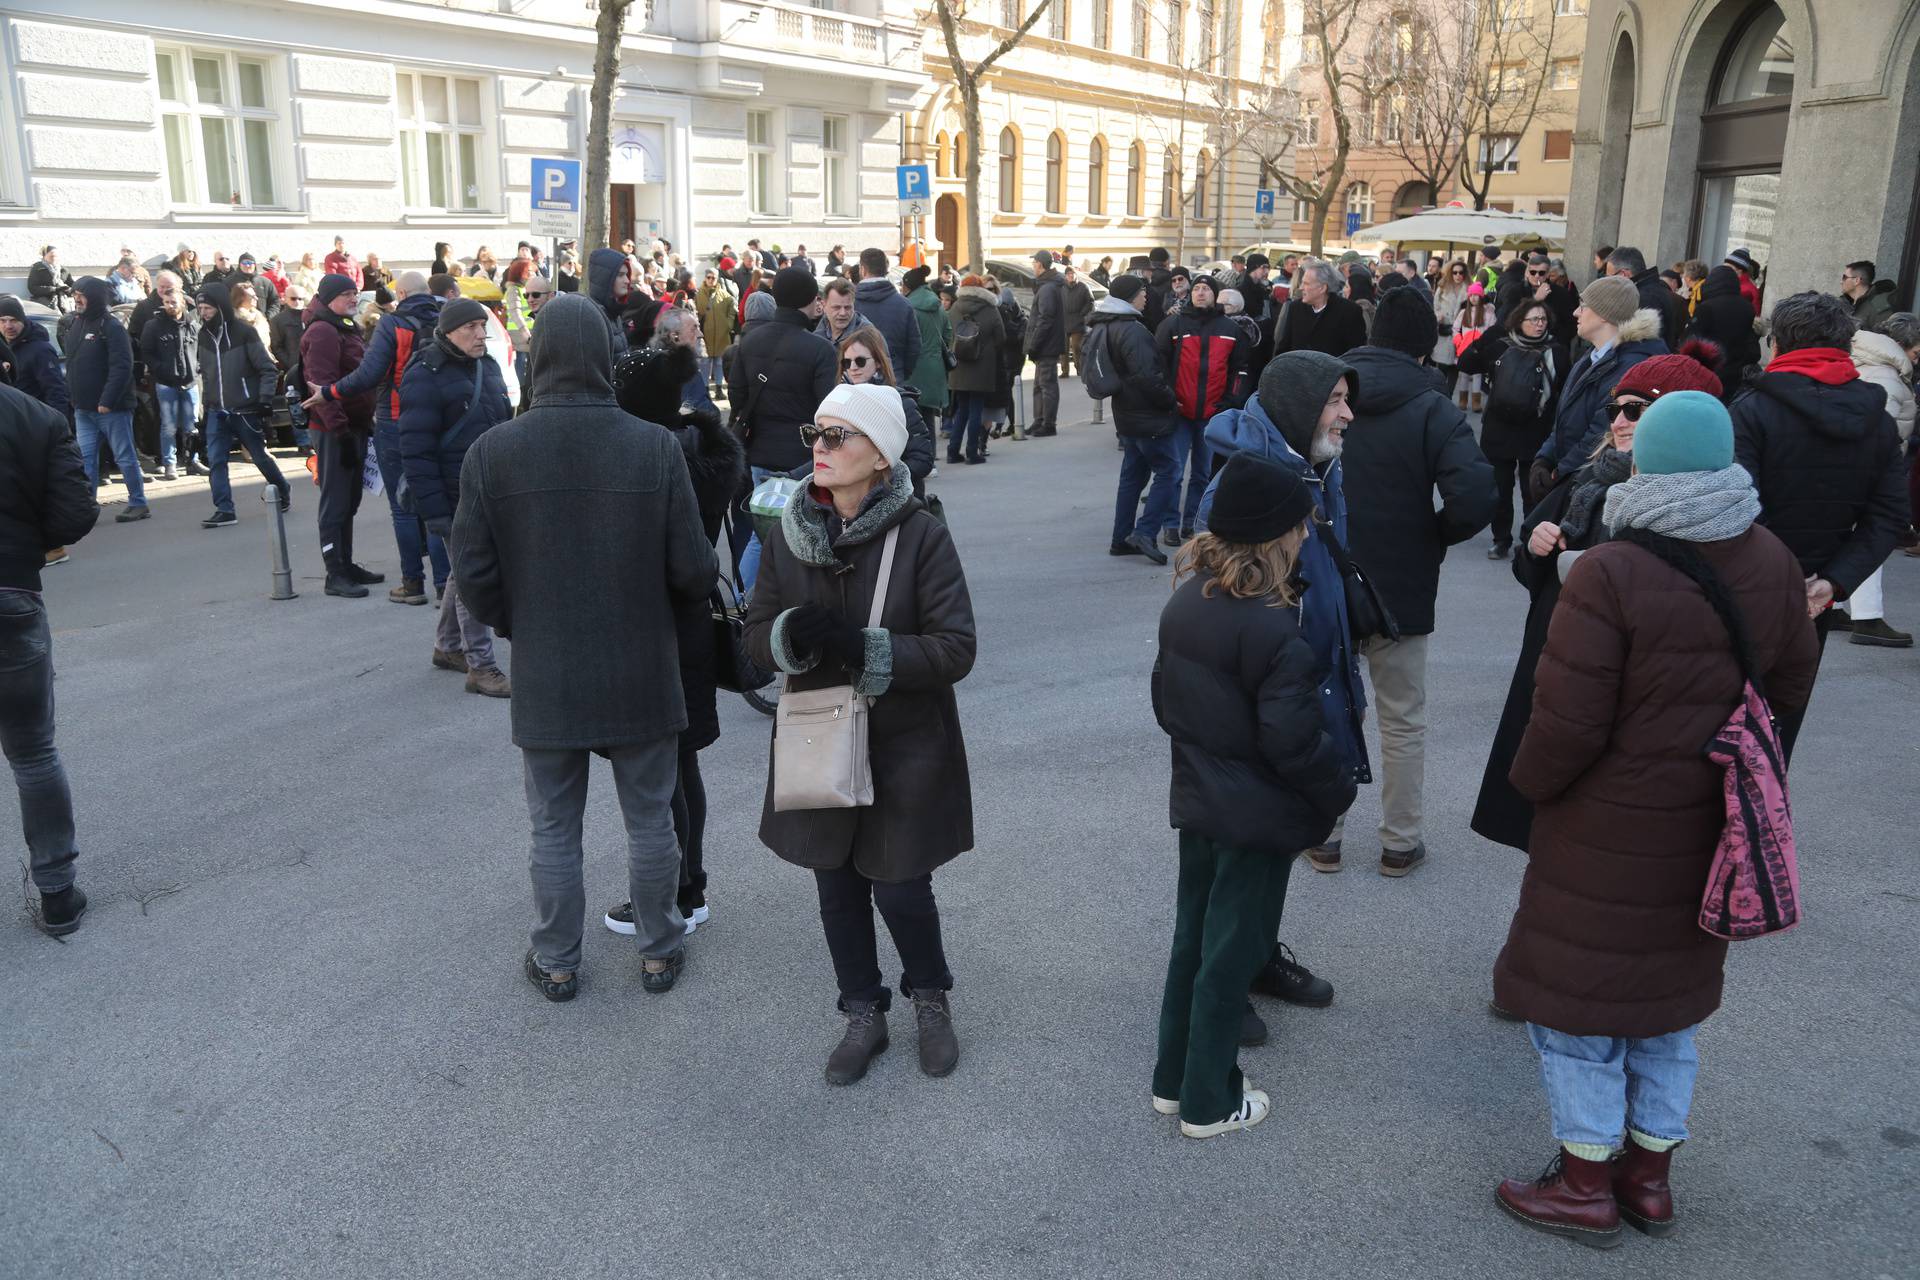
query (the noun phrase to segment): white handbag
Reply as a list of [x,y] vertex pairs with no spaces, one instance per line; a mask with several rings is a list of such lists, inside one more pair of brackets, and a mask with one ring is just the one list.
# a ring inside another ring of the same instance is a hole
[[[785,689],[780,695],[776,716],[773,769],[775,812],[872,806],[875,798],[868,739],[871,699],[856,692],[851,684],[804,691]],[[887,532],[867,626],[878,628],[890,581],[899,531],[897,525]]]

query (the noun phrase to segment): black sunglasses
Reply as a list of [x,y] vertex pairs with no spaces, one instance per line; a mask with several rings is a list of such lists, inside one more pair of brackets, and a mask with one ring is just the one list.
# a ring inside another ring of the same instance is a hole
[[1604,406],[1609,420],[1616,416],[1621,416],[1631,423],[1636,423],[1650,406],[1646,403],[1610,401]]
[[844,357],[840,362],[840,366],[843,371],[853,369],[863,369],[873,362],[873,358],[868,356]]
[[865,435],[855,429],[836,426],[823,428],[812,425],[800,427],[800,435],[804,445],[810,448],[818,441],[824,443],[828,451],[835,451],[846,443],[848,439]]

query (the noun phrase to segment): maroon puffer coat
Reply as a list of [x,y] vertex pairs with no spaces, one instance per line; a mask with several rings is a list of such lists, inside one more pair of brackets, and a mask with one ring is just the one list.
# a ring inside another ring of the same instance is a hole
[[[303,379],[319,386],[332,386],[358,367],[365,355],[365,343],[359,327],[352,316],[337,316],[317,297],[310,302],[303,316],[305,326],[300,341],[300,368]],[[370,392],[340,401],[324,400],[310,411],[307,429],[322,432],[352,430],[367,433],[372,432],[375,396]]]

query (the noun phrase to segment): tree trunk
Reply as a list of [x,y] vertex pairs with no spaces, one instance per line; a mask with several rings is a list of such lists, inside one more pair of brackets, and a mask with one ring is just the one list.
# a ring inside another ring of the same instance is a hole
[[621,38],[627,12],[633,0],[600,0],[596,21],[596,46],[590,102],[590,119],[583,181],[584,233],[581,257],[608,244],[608,181],[610,161],[610,133],[611,99],[619,71]]
[[978,83],[972,76],[960,73],[959,77],[963,106],[963,126],[968,142],[964,175],[966,199],[967,273],[984,274],[984,217],[980,199],[980,177],[981,157],[984,141],[980,136],[981,126]]

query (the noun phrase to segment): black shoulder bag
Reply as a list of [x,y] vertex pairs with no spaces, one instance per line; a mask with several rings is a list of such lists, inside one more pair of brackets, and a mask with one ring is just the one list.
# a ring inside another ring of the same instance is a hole
[[1335,534],[1329,522],[1315,520],[1316,530],[1327,546],[1342,577],[1351,640],[1356,643],[1378,636],[1393,641],[1401,639],[1400,628],[1374,583],[1353,560]]

